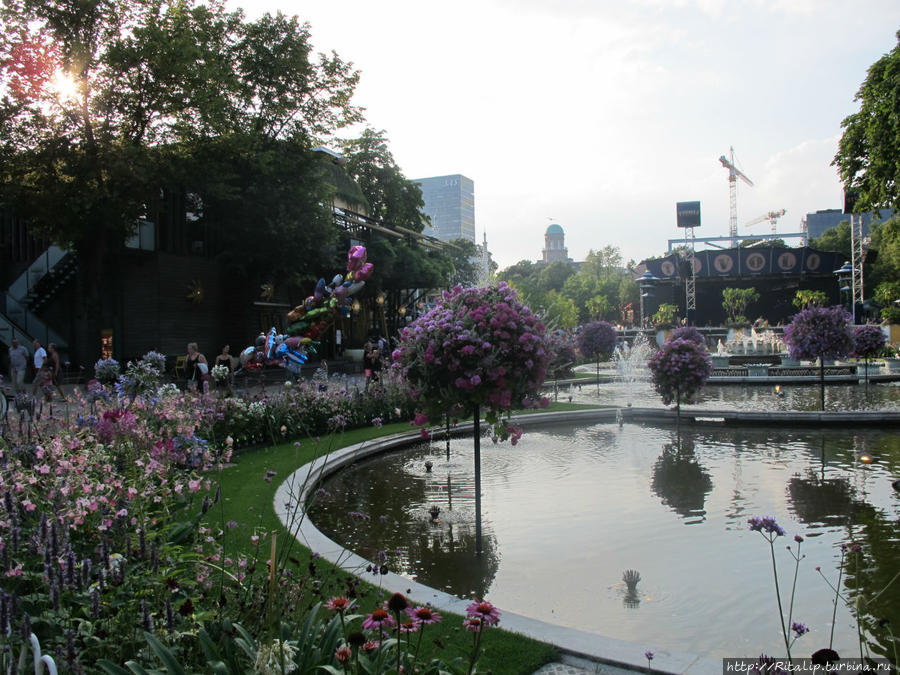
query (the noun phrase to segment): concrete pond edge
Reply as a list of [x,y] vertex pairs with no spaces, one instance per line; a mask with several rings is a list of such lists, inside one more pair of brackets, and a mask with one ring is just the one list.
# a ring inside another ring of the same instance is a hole
[[[293,472],[277,489],[273,503],[276,514],[291,535],[313,552],[347,572],[361,577],[390,593],[400,592],[419,605],[428,603],[436,609],[464,616],[471,599],[460,598],[394,573],[374,576],[365,569],[374,564],[326,537],[305,515],[304,506],[325,478],[358,460],[405,447],[422,439],[418,430],[383,437],[345,447],[306,464]],[[647,671],[645,652],[649,649],[655,652],[651,670],[661,673],[709,675],[722,673],[722,660],[688,653],[655,649],[653,645],[630,642],[554,624],[501,609],[501,627],[507,631],[524,635],[557,646],[563,653],[616,667],[641,671]],[[679,422],[686,425],[766,424],[773,425],[845,426],[849,424],[880,426],[900,425],[900,413],[855,411],[851,413],[710,411],[688,411],[681,409]],[[672,410],[643,408],[592,408],[572,411],[534,413],[516,416],[512,421],[523,427],[575,422],[582,423],[640,421],[662,424],[675,424],[676,412]],[[471,435],[473,424],[468,422],[451,427],[450,436]],[[433,438],[445,438],[445,429],[433,429]]]

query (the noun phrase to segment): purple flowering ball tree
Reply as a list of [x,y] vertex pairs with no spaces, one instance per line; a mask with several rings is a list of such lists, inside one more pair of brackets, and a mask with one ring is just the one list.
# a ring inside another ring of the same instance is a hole
[[868,367],[870,358],[879,354],[882,350],[886,343],[886,336],[878,325],[867,324],[854,327],[854,344],[853,355],[857,357],[863,357],[865,364],[865,377],[866,387],[868,387],[869,370]]
[[582,356],[587,359],[595,360],[597,368],[597,384],[599,393],[599,361],[608,359],[614,352],[617,340],[616,328],[606,321],[597,321],[582,325],[577,337],[577,347]]
[[444,292],[434,309],[417,319],[401,333],[399,348],[392,354],[395,367],[399,368],[410,385],[421,410],[414,422],[425,425],[430,420],[439,420],[446,414],[457,416],[473,415],[475,435],[476,552],[481,552],[480,487],[480,447],[479,416],[482,408],[497,437],[510,438],[514,446],[523,432],[508,422],[512,409],[549,404],[549,399],[538,399],[546,374],[549,358],[544,325],[530,309],[518,302],[515,290],[501,283],[479,288],[456,288]]
[[693,403],[710,375],[712,369],[710,357],[705,347],[686,339],[676,338],[667,340],[661,349],[649,360],[648,364],[656,391],[661,395],[665,406],[675,402],[678,416],[681,402]]
[[694,342],[703,347],[706,347],[706,340],[703,334],[694,326],[681,326],[671,331],[668,338],[669,340],[682,339]]
[[820,359],[820,395],[821,409],[825,410],[824,377],[824,360],[845,357],[853,351],[854,339],[849,313],[841,307],[833,307],[829,308],[812,306],[796,314],[784,331],[783,342],[788,346],[791,358],[812,360]]

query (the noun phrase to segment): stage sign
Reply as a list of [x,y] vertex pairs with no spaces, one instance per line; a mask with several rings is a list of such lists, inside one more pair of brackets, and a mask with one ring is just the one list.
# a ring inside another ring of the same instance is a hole
[[680,228],[690,228],[699,227],[701,223],[700,201],[693,201],[689,202],[676,202],[677,226]]

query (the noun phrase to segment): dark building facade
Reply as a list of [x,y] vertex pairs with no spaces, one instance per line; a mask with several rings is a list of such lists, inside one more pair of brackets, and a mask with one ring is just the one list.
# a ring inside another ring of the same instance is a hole
[[[842,300],[834,271],[844,263],[843,256],[837,253],[818,251],[807,247],[795,248],[773,248],[752,247],[720,250],[697,251],[695,259],[696,289],[696,326],[724,325],[726,318],[722,302],[722,291],[726,288],[755,288],[761,299],[748,307],[746,317],[752,321],[761,316],[771,324],[786,323],[798,310],[792,303],[798,289],[823,291],[832,304],[839,304]],[[652,315],[662,303],[674,304],[680,308],[680,316],[685,316],[686,296],[685,282],[690,272],[690,264],[676,253],[666,257],[642,261],[635,270],[638,275],[648,270],[656,279],[645,304],[645,315]]]

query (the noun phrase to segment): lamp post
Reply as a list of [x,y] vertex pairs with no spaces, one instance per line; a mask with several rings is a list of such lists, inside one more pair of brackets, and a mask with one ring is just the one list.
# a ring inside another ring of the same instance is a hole
[[640,328],[644,329],[645,319],[644,315],[645,309],[644,303],[645,297],[651,297],[653,285],[659,279],[652,275],[648,270],[637,279],[640,293]]
[[849,308],[852,319],[852,323],[855,324],[855,305],[852,290],[852,281],[854,269],[848,260],[839,268],[833,271],[838,281],[840,297],[840,301],[843,306],[845,293],[849,294],[850,302]]

